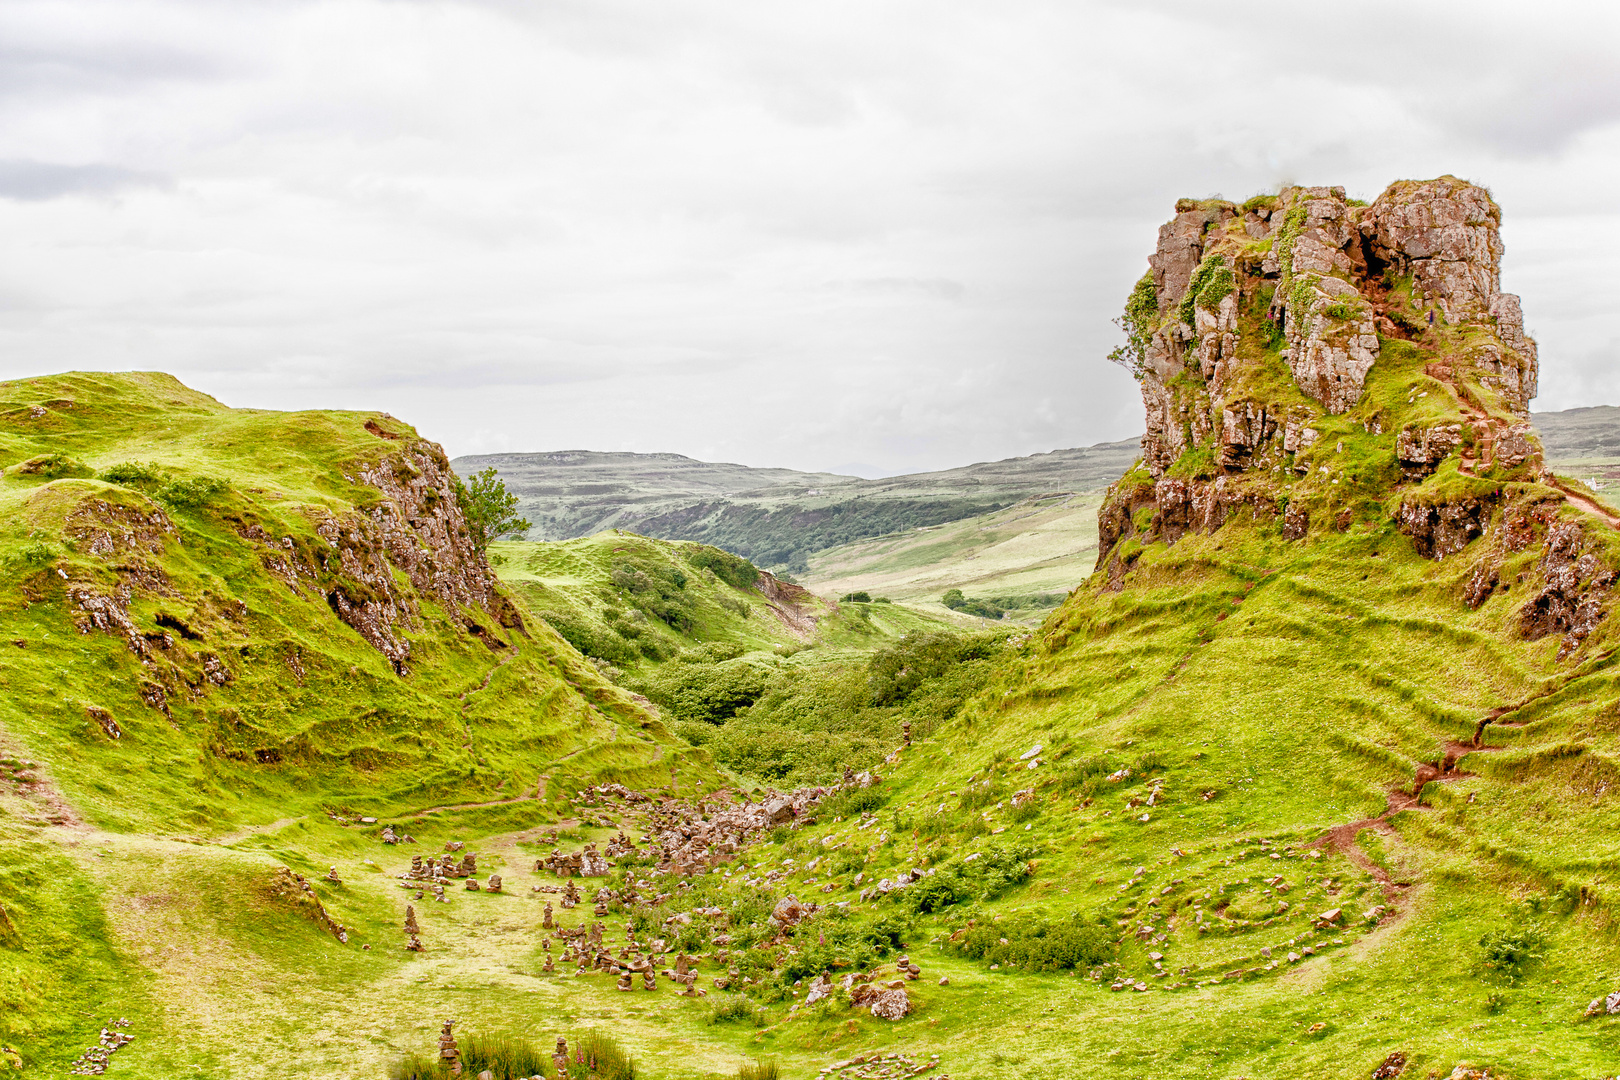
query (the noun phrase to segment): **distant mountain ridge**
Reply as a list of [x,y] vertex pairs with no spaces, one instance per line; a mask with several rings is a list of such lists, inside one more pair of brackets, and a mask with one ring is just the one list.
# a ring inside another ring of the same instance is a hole
[[[451,463],[460,475],[494,466],[534,525],[526,537],[535,540],[567,540],[617,528],[665,539],[703,541],[737,552],[765,566],[804,573],[809,555],[844,544],[922,526],[939,525],[999,510],[1033,496],[1059,492],[1098,492],[1120,477],[1141,453],[1137,438],[874,480],[839,474],[703,461],[679,454],[575,450],[462,456]],[[1551,463],[1620,457],[1620,407],[1599,406],[1531,414]]]
[[870,480],[836,474],[703,462],[679,454],[577,451],[465,456],[452,463],[462,476],[492,466],[518,498],[523,515],[533,522],[528,539],[564,541],[615,527],[663,539],[699,541],[726,548],[765,566],[803,572],[808,554],[853,541],[922,526],[936,525],[997,510],[1032,496],[1057,491],[1089,491],[1104,488],[1127,469],[1139,451],[1136,439],[968,465],[955,469]]

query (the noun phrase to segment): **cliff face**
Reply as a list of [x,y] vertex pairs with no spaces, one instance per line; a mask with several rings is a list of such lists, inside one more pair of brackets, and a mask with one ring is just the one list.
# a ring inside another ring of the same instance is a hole
[[[1221,201],[1179,203],[1176,217],[1161,228],[1149,278],[1156,312],[1137,332],[1142,340],[1139,368],[1147,414],[1144,462],[1157,478],[1190,447],[1217,442],[1226,470],[1239,470],[1256,455],[1297,452],[1312,445],[1319,414],[1346,414],[1362,403],[1367,376],[1379,359],[1383,338],[1424,343],[1436,328],[1468,333],[1467,348],[1447,352],[1450,369],[1441,377],[1455,388],[1475,380],[1501,412],[1528,425],[1528,405],[1536,390],[1536,344],[1524,334],[1518,297],[1499,291],[1500,210],[1482,188],[1445,176],[1434,181],[1393,183],[1371,206],[1353,206],[1341,188],[1292,188],[1239,205]],[[1272,353],[1284,363],[1296,393],[1267,394],[1254,377]],[[1383,428],[1391,417],[1364,409],[1366,425]],[[1483,423],[1481,439],[1513,424]],[[1417,436],[1418,460],[1428,464],[1429,447]]]
[[[1398,528],[1427,559],[1455,557],[1481,537],[1490,537],[1484,557],[1467,600],[1475,607],[1491,594],[1502,553],[1546,543],[1566,496],[1544,472],[1528,409],[1537,387],[1537,349],[1524,330],[1519,297],[1500,291],[1501,212],[1484,188],[1449,177],[1392,183],[1370,206],[1349,199],[1339,187],[1293,187],[1244,202],[1182,200],[1166,225],[1120,320],[1128,342],[1112,356],[1139,378],[1146,414],[1141,463],[1113,487],[1101,512],[1099,564],[1117,589],[1144,545],[1217,529],[1240,513],[1292,542],[1323,530]],[[1608,572],[1595,570],[1552,587],[1559,593],[1536,610],[1565,612],[1551,619],[1526,614],[1524,634],[1583,633],[1601,610],[1588,589],[1607,589]],[[1548,567],[1579,558],[1548,554]]]

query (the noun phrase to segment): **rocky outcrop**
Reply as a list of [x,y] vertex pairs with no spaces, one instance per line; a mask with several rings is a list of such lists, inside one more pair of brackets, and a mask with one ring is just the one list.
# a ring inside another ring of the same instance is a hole
[[[1250,467],[1260,448],[1255,439],[1229,440],[1227,421],[1245,372],[1262,352],[1273,347],[1286,362],[1298,390],[1326,414],[1343,414],[1360,403],[1368,373],[1381,355],[1381,337],[1403,333],[1388,316],[1392,284],[1400,281],[1415,306],[1395,314],[1414,328],[1424,326],[1430,306],[1451,323],[1479,326],[1466,359],[1484,383],[1499,391],[1507,408],[1524,416],[1536,389],[1536,344],[1525,335],[1518,297],[1499,292],[1500,212],[1485,190],[1450,176],[1429,182],[1395,182],[1370,206],[1356,206],[1339,187],[1294,188],[1240,206],[1219,200],[1179,203],[1177,215],[1160,229],[1157,248],[1149,260],[1158,316],[1135,328],[1147,425],[1143,461],[1157,477],[1188,449],[1219,435],[1223,447],[1237,443],[1247,452],[1224,455],[1220,466],[1230,472]],[[1284,400],[1257,401],[1247,393],[1246,410],[1280,415],[1288,411]],[[1243,312],[1268,289],[1273,296],[1262,320],[1244,319]],[[1248,361],[1238,360],[1247,340],[1253,347]]]
[[1335,415],[1349,411],[1360,399],[1368,372],[1379,357],[1379,345],[1372,308],[1353,285],[1337,277],[1301,277],[1289,300],[1284,356],[1300,389]]
[[1548,531],[1544,555],[1538,564],[1543,586],[1523,607],[1519,613],[1520,633],[1528,640],[1538,640],[1554,633],[1563,635],[1558,654],[1560,660],[1574,650],[1605,616],[1604,603],[1617,575],[1598,555],[1588,550],[1584,527],[1578,522],[1565,520],[1554,523]]
[[[1164,227],[1122,321],[1129,343],[1115,355],[1139,378],[1146,416],[1142,461],[1152,491],[1136,480],[1111,492],[1100,517],[1102,557],[1127,536],[1169,540],[1218,527],[1242,503],[1273,513],[1276,482],[1304,476],[1310,485],[1332,485],[1339,477],[1344,441],[1321,442],[1323,428],[1345,429],[1339,415],[1381,442],[1404,482],[1420,483],[1453,457],[1463,473],[1533,478],[1540,467],[1540,449],[1526,421],[1537,378],[1536,344],[1525,335],[1518,297],[1500,292],[1501,213],[1484,188],[1450,176],[1391,184],[1371,205],[1356,202],[1341,187],[1293,187],[1243,203],[1182,200]],[[1461,507],[1419,509],[1416,503],[1402,510],[1402,528],[1438,556],[1483,527]],[[1366,401],[1367,380],[1391,348],[1408,373],[1426,349],[1435,356],[1407,401],[1411,413]],[[1293,491],[1284,535],[1304,536],[1309,512]],[[1154,525],[1143,528],[1142,509],[1152,504]],[[1251,473],[1262,483],[1237,483]]]
[[1397,525],[1410,538],[1416,551],[1425,558],[1440,560],[1460,551],[1476,538],[1483,534],[1491,518],[1492,506],[1483,499],[1469,498],[1450,502],[1432,503],[1420,501],[1410,501],[1402,504],[1397,512]]

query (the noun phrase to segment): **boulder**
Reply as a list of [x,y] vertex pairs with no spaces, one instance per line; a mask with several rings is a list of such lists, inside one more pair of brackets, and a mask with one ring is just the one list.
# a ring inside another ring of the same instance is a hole
[[912,1011],[912,1006],[903,985],[876,992],[870,1004],[871,1016],[893,1021],[901,1019]]

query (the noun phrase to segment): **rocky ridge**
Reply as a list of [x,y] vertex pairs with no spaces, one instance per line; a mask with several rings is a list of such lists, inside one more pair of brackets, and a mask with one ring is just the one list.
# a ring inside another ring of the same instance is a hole
[[1466,598],[1475,608],[1498,588],[1503,557],[1541,544],[1543,592],[1522,613],[1525,636],[1563,635],[1562,654],[1574,649],[1595,624],[1613,576],[1586,540],[1587,522],[1556,523],[1566,495],[1546,472],[1528,409],[1537,387],[1538,356],[1517,296],[1500,291],[1501,211],[1485,189],[1448,175],[1432,180],[1394,182],[1370,205],[1350,199],[1342,187],[1292,187],[1239,204],[1217,199],[1179,202],[1120,320],[1129,341],[1112,356],[1139,379],[1146,413],[1141,462],[1111,488],[1099,518],[1099,562],[1116,590],[1145,544],[1215,531],[1239,513],[1299,541],[1314,531],[1393,521],[1424,557],[1443,560],[1487,539]]

